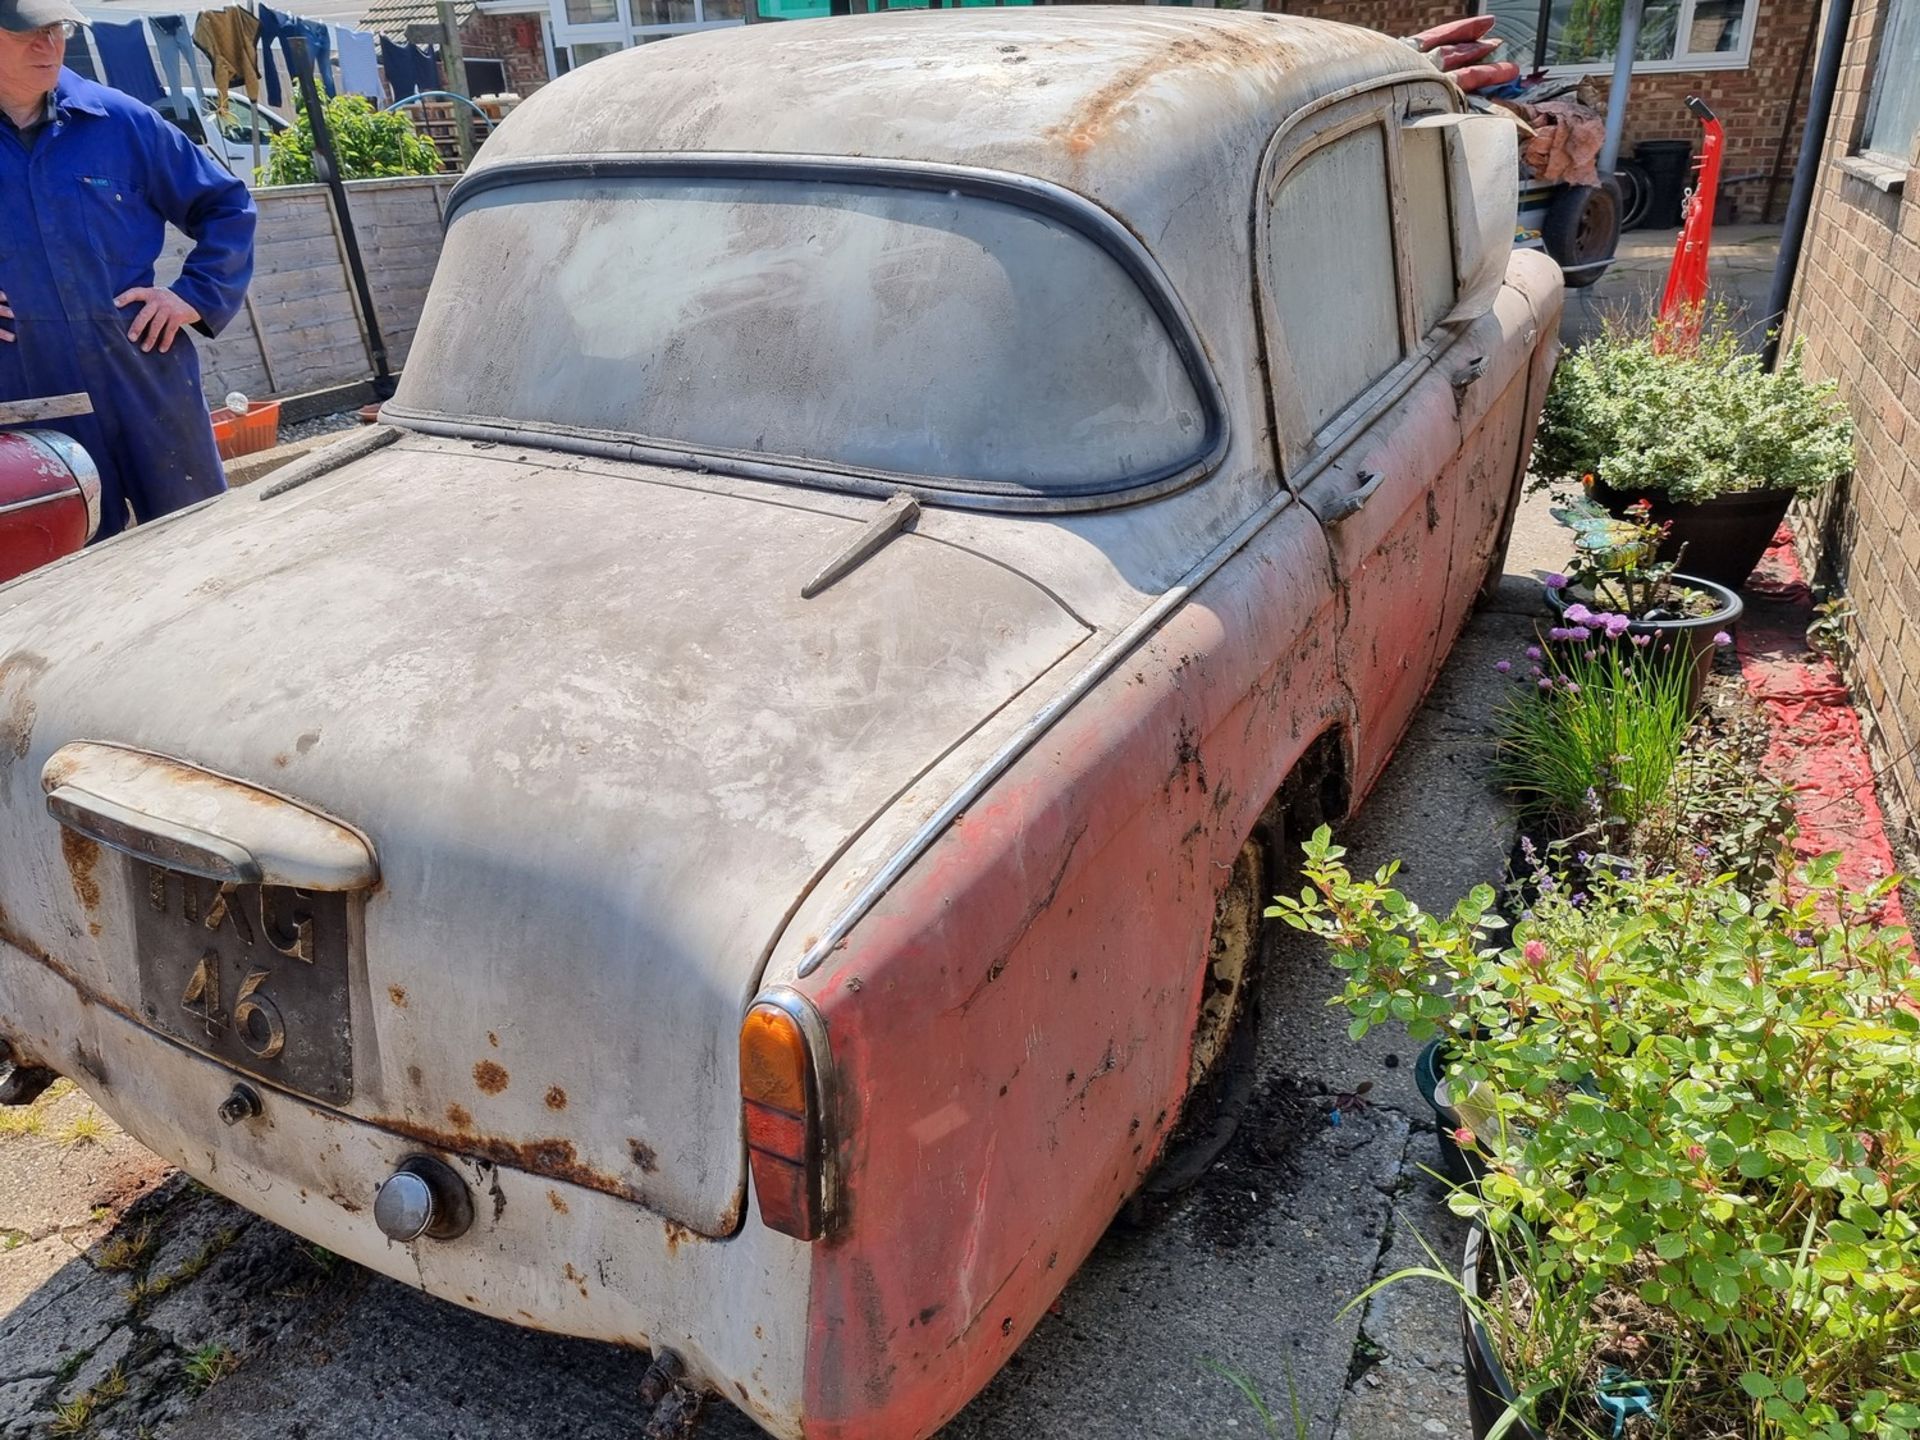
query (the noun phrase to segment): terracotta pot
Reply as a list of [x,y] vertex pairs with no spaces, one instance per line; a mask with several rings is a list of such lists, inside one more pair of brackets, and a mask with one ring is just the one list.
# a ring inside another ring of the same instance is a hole
[[[1487,1331],[1475,1318],[1472,1305],[1462,1304],[1462,1325],[1470,1423],[1475,1440],[1487,1440],[1518,1396],[1506,1374]],[[1487,1299],[1486,1278],[1487,1239],[1484,1230],[1477,1226],[1469,1233],[1461,1277],[1468,1294],[1476,1299]],[[1539,1431],[1518,1417],[1503,1433],[1503,1440],[1544,1440]]]
[[1681,562],[1688,573],[1737,590],[1745,585],[1783,520],[1794,496],[1788,490],[1764,490],[1725,495],[1701,502],[1677,502],[1658,491],[1643,492],[1619,491],[1597,481],[1592,488],[1592,499],[1613,514],[1624,518],[1628,506],[1644,498],[1651,506],[1650,520],[1671,525],[1659,558],[1671,560],[1685,547]]
[[[1692,672],[1689,681],[1690,707],[1697,709],[1712,668],[1716,633],[1733,631],[1745,609],[1739,596],[1725,585],[1691,573],[1671,575],[1673,584],[1710,594],[1718,602],[1712,614],[1705,617],[1668,620],[1634,620],[1629,627],[1629,635],[1652,635],[1653,641],[1643,652],[1650,656],[1665,654],[1670,647],[1680,647],[1691,656]],[[1566,591],[1548,588],[1545,593],[1558,621],[1570,602]]]

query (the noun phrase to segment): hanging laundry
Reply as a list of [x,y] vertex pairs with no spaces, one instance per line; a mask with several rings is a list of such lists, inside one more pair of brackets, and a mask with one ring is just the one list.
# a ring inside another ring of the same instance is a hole
[[86,28],[76,28],[75,32],[67,38],[64,62],[65,67],[86,78],[98,82],[99,77],[92,57]]
[[288,33],[300,34],[298,19],[262,4],[257,7],[258,31],[262,73],[266,102],[272,107],[284,104],[278,69],[273,54],[273,41],[280,40],[282,53],[287,56],[287,74],[293,76],[291,53],[286,51],[285,38]]
[[240,82],[249,99],[257,103],[261,95],[261,81],[256,52],[259,22],[252,13],[237,5],[225,9],[204,11],[198,16],[194,32],[195,43],[210,61],[220,110],[226,111],[229,90],[235,81]]
[[389,87],[395,102],[420,92],[418,61],[414,47],[398,44],[381,35],[378,39],[381,64]]
[[296,23],[307,40],[309,53],[314,64],[319,82],[330,99],[338,95],[338,90],[333,74],[331,33],[328,26],[320,22],[301,18]]
[[149,105],[156,105],[163,99],[163,92],[151,57],[146,27],[139,19],[124,23],[95,22],[93,38],[109,85]]
[[444,89],[441,62],[441,49],[440,45],[422,46],[412,46],[416,56],[416,75],[421,93]]
[[376,37],[372,33],[343,27],[335,27],[335,45],[339,58],[341,87],[347,92],[367,96],[378,106],[383,102]]
[[171,94],[165,109],[184,123],[193,102],[186,93],[202,91],[197,54],[191,42],[189,26],[184,15],[147,16],[147,22],[152,28],[164,80]]

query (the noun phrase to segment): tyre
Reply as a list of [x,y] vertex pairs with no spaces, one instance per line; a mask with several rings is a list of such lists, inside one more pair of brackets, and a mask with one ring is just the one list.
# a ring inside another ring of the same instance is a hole
[[1636,160],[1622,159],[1614,178],[1620,196],[1621,208],[1620,228],[1622,232],[1640,228],[1647,220],[1652,205],[1652,183],[1647,171]]
[[1541,227],[1542,241],[1548,253],[1561,265],[1568,288],[1584,288],[1598,281],[1616,251],[1620,233],[1621,204],[1619,195],[1611,182],[1596,186],[1568,186],[1553,198]]

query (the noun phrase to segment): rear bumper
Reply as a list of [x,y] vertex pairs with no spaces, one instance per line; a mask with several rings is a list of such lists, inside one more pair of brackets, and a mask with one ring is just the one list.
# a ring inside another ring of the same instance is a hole
[[810,1247],[762,1228],[752,1212],[736,1237],[707,1240],[633,1203],[590,1189],[463,1157],[441,1154],[471,1189],[476,1219],[468,1233],[450,1242],[391,1243],[376,1228],[371,1207],[376,1188],[409,1155],[432,1152],[401,1136],[256,1084],[265,1102],[261,1116],[228,1128],[216,1117],[238,1074],[146,1029],[21,949],[0,940],[0,1032],[34,1058],[72,1077],[115,1121],[161,1157],[256,1214],[379,1273],[500,1320],[542,1330],[681,1354],[691,1372],[778,1436],[800,1436]]

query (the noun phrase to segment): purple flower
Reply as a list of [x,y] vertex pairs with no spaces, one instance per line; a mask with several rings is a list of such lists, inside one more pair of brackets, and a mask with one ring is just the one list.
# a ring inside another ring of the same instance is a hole
[[1536,664],[1529,667],[1533,677],[1540,677],[1545,673],[1540,665]]
[[1605,617],[1604,624],[1607,634],[1610,638],[1617,639],[1629,629],[1631,622],[1626,616],[1616,614]]
[[1580,686],[1575,682],[1568,680],[1564,683],[1567,694],[1574,695],[1580,693]]
[[1575,602],[1567,607],[1564,613],[1564,618],[1576,624],[1581,624],[1594,618],[1594,614],[1583,603]]
[[1653,636],[1646,634],[1636,634],[1631,637],[1631,642],[1637,647],[1645,647],[1652,643]]
[[1568,631],[1568,638],[1577,641],[1583,642],[1591,639],[1591,631],[1584,625],[1577,625]]
[[1539,646],[1528,646],[1524,654],[1528,660],[1537,662],[1543,658],[1543,652]]
[[1547,678],[1541,678],[1537,683],[1540,690],[1544,692],[1550,692],[1553,688],[1553,681]]
[[1544,578],[1544,583],[1549,590],[1564,590],[1570,583],[1565,575],[1558,573],[1550,573]]
[[1697,859],[1704,860],[1711,858],[1712,852],[1705,844],[1696,844],[1693,848],[1693,853]]
[[1570,638],[1570,631],[1562,627],[1552,627],[1548,633],[1548,637],[1551,642],[1563,642]]
[[1494,668],[1497,672],[1503,675],[1507,674],[1511,671],[1512,667],[1510,662],[1504,659],[1495,663]]
[[1712,640],[1715,646],[1724,648],[1732,643],[1732,636],[1727,632],[1723,630],[1715,633]]

